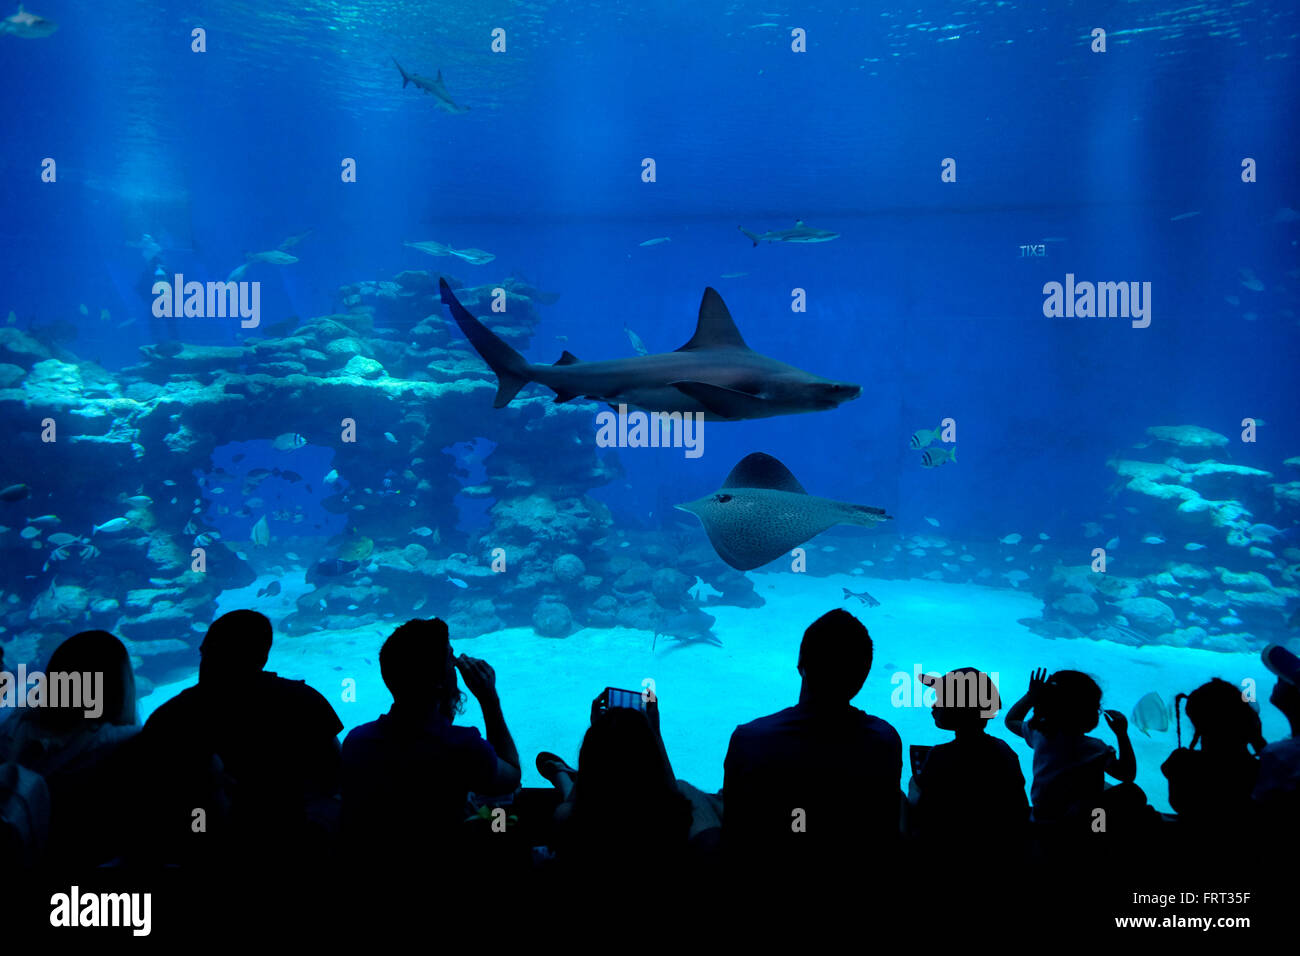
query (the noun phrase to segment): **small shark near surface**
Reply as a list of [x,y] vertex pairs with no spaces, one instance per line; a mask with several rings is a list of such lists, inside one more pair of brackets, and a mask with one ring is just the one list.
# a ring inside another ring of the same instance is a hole
[[481,265],[492,261],[496,258],[495,254],[475,248],[457,249],[445,244],[432,240],[415,242],[405,241],[404,245],[434,256],[454,256],[472,264]]
[[808,244],[826,242],[839,238],[840,234],[832,231],[807,227],[802,220],[797,220],[795,228],[756,234],[741,227],[737,227],[752,241],[754,248],[764,241],[771,243],[803,243]]
[[861,603],[869,607],[875,607],[880,606],[880,602],[867,592],[854,592],[847,588],[842,588],[843,594],[843,600],[846,601],[851,597],[856,599]]
[[583,397],[615,405],[624,404],[655,412],[703,413],[708,421],[730,421],[827,410],[860,396],[860,385],[828,380],[755,352],[744,342],[719,294],[710,287],[704,291],[695,335],[677,351],[610,360],[583,362],[566,350],[554,365],[534,365],[482,324],[461,305],[444,279],[440,279],[441,299],[464,334],[499,379],[494,408],[506,407],[527,383],[537,382],[555,390],[557,404]]
[[870,527],[883,520],[893,520],[883,509],[841,502],[809,495],[788,468],[777,459],[764,453],[751,453],[735,466],[718,492],[675,507],[696,515],[720,558],[734,569],[745,571],[764,565],[837,524],[849,524]]
[[440,69],[433,81],[414,73],[408,74],[393,57],[393,62],[397,67],[403,79],[403,89],[411,82],[419,89],[426,93],[434,96],[437,106],[446,112],[456,114],[468,112],[469,108],[457,104],[450,96],[444,84]]
[[25,11],[20,3],[17,13],[0,22],[0,34],[7,34],[27,39],[32,39],[48,37],[58,29],[58,25],[52,21],[43,18],[35,14]]

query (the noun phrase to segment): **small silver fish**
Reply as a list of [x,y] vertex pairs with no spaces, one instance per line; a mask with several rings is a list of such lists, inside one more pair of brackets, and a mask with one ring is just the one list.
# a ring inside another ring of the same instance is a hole
[[648,350],[638,335],[625,324],[624,330],[636,352],[641,355],[645,355],[649,354]]

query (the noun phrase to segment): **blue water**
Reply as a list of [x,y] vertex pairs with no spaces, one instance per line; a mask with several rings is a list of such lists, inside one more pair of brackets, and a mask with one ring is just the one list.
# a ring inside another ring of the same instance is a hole
[[[61,27],[39,41],[0,36],[0,227],[7,265],[0,307],[22,330],[66,322],[63,347],[116,373],[140,360],[139,347],[174,337],[198,345],[238,345],[254,333],[227,319],[188,319],[172,330],[152,320],[137,286],[148,271],[136,242],[147,232],[160,244],[166,269],[202,281],[224,278],[245,257],[311,227],[289,267],[260,266],[263,324],[340,312],[339,286],[440,268],[475,286],[519,274],[562,298],[545,306],[526,355],[534,362],[631,356],[625,324],[653,351],[673,350],[690,338],[703,288],[718,288],[751,347],[828,378],[862,384],[862,397],[832,412],[709,426],[701,459],[677,451],[619,450],[624,476],[593,491],[625,529],[660,527],[666,506],[715,490],[736,461],[756,449],[778,456],[813,494],[888,508],[895,522],[872,533],[891,543],[921,533],[984,546],[1009,533],[1051,542],[1042,563],[1080,563],[1111,535],[1131,549],[1153,532],[1170,538],[1169,562],[1190,560],[1172,514],[1113,494],[1112,456],[1161,460],[1177,449],[1134,451],[1151,425],[1197,424],[1231,438],[1223,459],[1292,479],[1282,461],[1300,452],[1294,371],[1300,355],[1297,188],[1297,10],[1291,3],[1069,3],[1029,9],[1016,4],[594,3],[113,3],[111,13],[95,5],[49,0],[36,11]],[[1152,323],[1043,317],[1043,283],[1077,279],[1152,283]],[[960,461],[922,469],[907,437],[949,416],[958,422]],[[292,482],[271,489],[320,518],[320,544],[341,531],[341,518],[317,510],[328,453],[312,458],[313,493]],[[842,235],[828,244],[752,246],[736,229],[787,229],[798,219]],[[449,115],[399,77],[390,56],[414,73],[441,76],[465,114]],[[427,256],[401,243],[431,239],[496,254],[486,266]],[[46,505],[112,518],[117,493],[87,475],[87,498]],[[1006,636],[970,646],[970,664],[1031,638],[1010,619]],[[24,566],[5,586],[26,606],[49,581]],[[249,534],[206,496],[204,518],[228,538]],[[1259,640],[1287,640],[1293,596],[1270,627],[1251,631]],[[263,433],[214,435],[214,449],[294,430],[270,421]],[[486,527],[483,505],[465,501],[460,532]],[[758,701],[716,719],[715,734],[761,711]],[[785,588],[810,590],[834,604],[836,589],[786,576]],[[819,551],[819,574],[863,568]],[[850,548],[869,534],[849,529],[817,540]],[[992,584],[1007,590],[1001,552],[971,567],[993,566]],[[1254,444],[1239,440],[1244,416],[1265,421]],[[189,30],[207,29],[207,53],[190,52]],[[1107,526],[1100,541],[1084,541],[1080,527],[1095,520]],[[1090,52],[1092,28],[1108,29],[1107,53]],[[4,467],[5,482],[31,480],[20,460]],[[44,157],[58,161],[58,183],[39,182]],[[1295,509],[1253,518],[1290,528]],[[791,28],[807,30],[807,53],[791,52]],[[357,160],[357,183],[339,181],[344,157]],[[745,644],[718,625],[729,660]],[[1258,162],[1258,182],[1241,182],[1242,158]],[[694,670],[709,671],[708,648],[691,648]],[[957,159],[957,182],[939,179],[945,157]],[[642,158],[655,158],[657,182],[641,181]],[[807,312],[790,311],[794,288],[807,290]],[[490,52],[495,27],[506,30],[506,52]],[[1021,245],[1043,243],[1045,257],[1022,258]],[[803,604],[781,626],[797,637]],[[1219,672],[1196,655],[1196,675]],[[586,691],[567,703],[581,717]],[[7,638],[26,627],[11,615]]]

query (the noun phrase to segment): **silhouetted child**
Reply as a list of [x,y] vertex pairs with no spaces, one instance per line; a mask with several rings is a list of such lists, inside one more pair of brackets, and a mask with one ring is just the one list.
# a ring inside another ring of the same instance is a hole
[[928,845],[969,846],[976,839],[990,840],[1005,854],[1009,843],[1022,841],[1030,813],[1018,757],[1004,741],[986,734],[985,725],[1000,709],[1000,697],[991,677],[973,667],[964,667],[937,678],[923,675],[921,680],[934,688],[937,696],[931,714],[937,728],[954,732],[955,740],[931,748],[909,787],[911,830]]
[[1291,732],[1290,737],[1268,744],[1260,753],[1259,774],[1252,796],[1271,828],[1283,830],[1293,839],[1300,826],[1300,658],[1278,645],[1270,645],[1262,653],[1263,662],[1278,678],[1269,701],[1287,717]]
[[[1091,677],[1079,671],[1061,670],[1048,677],[1045,669],[1034,670],[1027,693],[1008,710],[1004,723],[1011,732],[1023,737],[1033,750],[1032,818],[1035,823],[1066,824],[1083,821],[1103,802],[1106,774],[1127,785],[1136,778],[1136,761],[1127,733],[1127,720],[1118,710],[1101,711],[1101,689]],[[1117,739],[1120,752],[1087,733],[1096,727],[1102,713]]]
[[1181,747],[1181,715],[1177,715],[1179,746],[1160,768],[1169,781],[1169,801],[1182,823],[1200,830],[1235,830],[1249,823],[1252,813],[1251,795],[1259,776],[1259,761],[1256,755],[1264,747],[1259,714],[1244,700],[1240,688],[1217,677],[1185,696],[1185,711],[1196,732],[1188,748]]

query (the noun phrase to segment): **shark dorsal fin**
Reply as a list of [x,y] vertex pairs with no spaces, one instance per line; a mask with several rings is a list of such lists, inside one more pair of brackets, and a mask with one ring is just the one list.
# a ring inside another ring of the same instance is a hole
[[554,363],[556,366],[560,366],[577,364],[581,361],[578,358],[568,351],[564,350],[560,358]]
[[711,287],[707,287],[704,292],[700,307],[696,331],[690,340],[676,351],[689,351],[698,349],[726,347],[748,349],[719,293]]
[[799,494],[808,494],[788,468],[776,458],[764,453],[750,453],[733,468],[723,485],[723,489],[730,488],[758,488],[782,491]]
[[440,83],[442,82],[441,70],[439,68],[436,75],[436,81]]

